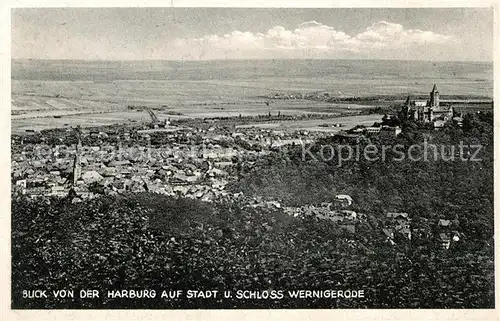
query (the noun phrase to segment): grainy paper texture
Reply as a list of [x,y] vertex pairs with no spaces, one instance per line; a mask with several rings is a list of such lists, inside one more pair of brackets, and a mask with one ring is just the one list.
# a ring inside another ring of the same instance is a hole
[[241,4],[174,2],[167,6],[160,3],[79,3],[75,6],[49,1],[40,3],[12,2],[2,6],[2,160],[4,231],[2,277],[5,296],[3,313],[10,319],[169,318],[218,318],[222,317],[275,318],[493,319],[495,315],[494,130],[497,124],[493,111],[497,75],[494,71],[495,25],[498,15],[494,3],[391,3],[330,4],[319,2]]

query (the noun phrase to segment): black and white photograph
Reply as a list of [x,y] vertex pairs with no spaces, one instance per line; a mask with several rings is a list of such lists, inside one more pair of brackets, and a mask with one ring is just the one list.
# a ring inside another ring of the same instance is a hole
[[11,310],[109,309],[154,310],[229,309],[495,309],[494,170],[494,7],[363,7],[353,8],[131,7],[10,7],[10,183],[10,214],[10,290]]

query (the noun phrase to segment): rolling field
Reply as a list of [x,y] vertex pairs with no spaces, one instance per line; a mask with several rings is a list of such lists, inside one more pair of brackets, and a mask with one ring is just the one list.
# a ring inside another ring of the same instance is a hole
[[337,115],[372,106],[336,104],[306,100],[269,100],[262,97],[289,92],[306,93],[327,91],[342,96],[361,96],[403,94],[428,94],[433,83],[437,83],[442,95],[471,95],[492,98],[493,84],[491,63],[441,63],[419,62],[310,60],[284,61],[226,61],[191,62],[147,61],[123,62],[54,61],[13,61],[12,72],[12,93],[11,114],[13,132],[76,125],[91,126],[133,121],[150,121],[147,111],[129,111],[128,105],[152,107],[159,118],[263,115],[269,112],[287,114],[319,113]]
[[[383,115],[375,114],[371,114],[369,115],[362,115],[339,117],[326,120],[319,119],[311,120],[301,120],[290,122],[260,123],[240,125],[236,128],[251,128],[251,127],[267,129],[275,129],[292,132],[296,130],[321,131],[324,132],[336,132],[350,128],[351,128],[357,125],[361,125],[370,126],[375,122],[380,120]],[[322,124],[341,124],[341,127],[323,127]]]

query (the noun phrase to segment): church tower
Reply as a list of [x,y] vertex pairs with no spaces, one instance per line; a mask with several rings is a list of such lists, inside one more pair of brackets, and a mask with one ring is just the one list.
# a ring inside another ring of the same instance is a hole
[[411,111],[411,98],[409,94],[407,98],[407,99],[403,105],[402,107],[401,114],[402,119],[408,119],[412,118]]
[[81,136],[81,129],[79,125],[76,129],[76,132],[77,140],[75,156],[73,168],[73,186],[75,186],[77,182],[81,175],[81,165],[80,154],[82,149]]
[[436,84],[435,83],[432,90],[430,93],[430,107],[439,107],[439,92],[438,92]]

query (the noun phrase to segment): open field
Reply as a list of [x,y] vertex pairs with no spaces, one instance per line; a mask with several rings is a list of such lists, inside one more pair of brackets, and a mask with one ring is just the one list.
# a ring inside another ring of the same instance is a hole
[[[368,126],[381,119],[383,115],[375,114],[368,115],[349,116],[333,118],[326,120],[319,119],[309,120],[302,120],[289,122],[260,123],[241,125],[236,128],[251,128],[249,127],[272,129],[276,129],[288,131],[293,131],[302,129],[312,131],[336,132],[359,125],[363,125]],[[341,124],[343,127],[322,127],[323,124]]]
[[55,81],[13,81],[12,110],[12,132],[22,132],[28,129],[39,130],[59,127],[108,125],[123,122],[150,122],[150,117],[145,110],[131,110],[126,106],[146,106],[154,109],[157,116],[161,119],[169,118],[204,117],[254,116],[271,114],[295,115],[316,113],[334,116],[348,112],[370,108],[370,106],[351,104],[334,104],[325,102],[305,100],[268,100],[256,97],[263,91],[243,87],[217,86],[191,81],[178,82],[168,81],[123,81],[106,83]]
[[[264,100],[252,100],[231,101],[207,103],[196,103],[177,105],[168,105],[168,107],[160,107],[166,103],[153,103],[147,99],[141,100],[136,98],[132,103],[122,102],[111,102],[108,97],[104,102],[83,99],[53,98],[21,96],[13,95],[12,132],[22,132],[28,129],[39,130],[50,128],[60,128],[74,126],[78,124],[82,126],[94,126],[125,122],[147,122],[151,120],[149,114],[144,110],[131,110],[127,108],[128,104],[158,108],[154,112],[161,119],[165,119],[214,117],[249,116],[266,115],[270,112],[275,116],[279,111],[282,115],[323,114],[336,116],[344,113],[362,109],[368,109],[369,106],[338,104],[333,104],[303,100],[287,101],[271,101],[268,107]],[[16,104],[19,100],[25,103],[20,110]]]
[[86,126],[104,125],[123,122],[149,121],[150,117],[145,110],[130,110],[127,105],[152,107],[159,118],[198,117],[219,117],[273,114],[294,115],[317,113],[335,116],[374,107],[369,105],[338,103],[298,99],[294,100],[267,99],[262,97],[291,92],[306,93],[327,91],[341,97],[357,96],[422,94],[427,95],[433,83],[437,83],[442,95],[470,95],[476,97],[492,97],[492,65],[485,63],[450,63],[322,60],[276,61],[221,61],[199,62],[139,61],[132,62],[46,61],[15,61],[12,70],[12,101],[11,108],[13,132],[79,125]]

